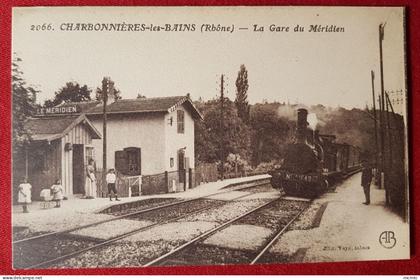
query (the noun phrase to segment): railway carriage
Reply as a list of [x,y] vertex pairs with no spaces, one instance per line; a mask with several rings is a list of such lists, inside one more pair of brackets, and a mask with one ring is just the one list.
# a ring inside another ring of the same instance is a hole
[[357,172],[360,168],[360,151],[358,148],[345,143],[335,143],[336,138],[335,135],[320,134],[317,130],[313,130],[308,127],[307,116],[309,112],[305,109],[298,109],[298,115],[295,142],[286,146],[284,160],[282,166],[270,172],[272,176],[271,182],[273,187],[283,189],[287,195],[309,198],[316,197],[328,190],[328,188],[340,181],[346,174]]

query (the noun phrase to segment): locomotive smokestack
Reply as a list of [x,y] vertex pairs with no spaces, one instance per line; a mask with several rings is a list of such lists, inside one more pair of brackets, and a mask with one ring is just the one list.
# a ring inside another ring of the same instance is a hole
[[298,109],[297,124],[296,138],[298,143],[306,143],[307,128],[308,124],[307,119],[308,112],[306,109],[300,108],[302,109]]

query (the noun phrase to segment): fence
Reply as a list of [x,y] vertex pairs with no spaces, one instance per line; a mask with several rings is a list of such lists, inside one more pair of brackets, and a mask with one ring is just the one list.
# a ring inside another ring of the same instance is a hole
[[[141,186],[141,176],[125,176],[121,174],[117,173],[116,189],[119,196],[121,197],[136,196],[140,196]],[[108,191],[107,186],[102,184],[102,170],[97,170],[95,175],[97,182],[97,197],[105,197],[108,195]]]
[[[194,169],[187,170],[181,170],[150,175],[138,176],[127,176],[117,173],[116,187],[118,194],[122,197],[154,194],[163,193],[184,191],[188,189],[196,186],[196,173]],[[102,170],[96,171],[97,185],[97,197],[106,197],[108,194],[107,186],[102,185]]]
[[216,163],[202,163],[204,164],[199,164],[195,169],[194,175],[195,186],[199,185],[203,183],[214,182],[218,180],[219,176]]
[[[198,165],[195,169],[181,170],[150,175],[138,176],[127,176],[117,173],[117,177],[116,188],[119,196],[123,197],[144,195],[184,191],[188,189],[193,188],[204,183],[214,182],[220,179],[220,175],[218,172],[216,163],[211,164],[207,163]],[[106,197],[108,194],[107,186],[103,186],[102,181],[102,170],[96,171],[97,185],[97,197]],[[248,172],[233,172],[224,174],[225,179],[265,174],[265,171],[252,171]]]

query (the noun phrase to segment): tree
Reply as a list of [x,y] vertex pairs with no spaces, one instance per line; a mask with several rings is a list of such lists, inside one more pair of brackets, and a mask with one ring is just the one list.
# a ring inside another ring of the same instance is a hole
[[[28,146],[31,140],[31,132],[25,125],[27,119],[33,115],[37,107],[36,103],[36,96],[38,90],[26,84],[24,77],[19,65],[22,60],[14,54],[12,64],[12,159],[12,179],[14,188],[16,188],[21,178],[28,175],[25,168],[26,162],[26,151],[28,150]],[[14,189],[14,194],[16,194],[16,189]]]
[[142,99],[147,98],[146,96],[139,93],[138,94],[136,98],[138,99]]
[[53,107],[58,105],[64,102],[82,102],[91,100],[91,90],[86,86],[88,85],[81,86],[76,82],[67,82],[65,86],[64,86],[57,92],[52,100],[46,100],[44,103],[44,107]]
[[249,122],[250,110],[250,105],[248,104],[247,97],[247,92],[249,87],[248,82],[248,72],[245,66],[246,65],[241,64],[236,81],[236,89],[237,89],[236,93],[235,104],[238,112],[238,116],[241,118],[244,123],[248,123]]
[[[221,116],[220,103],[218,99],[205,102],[196,102],[195,104],[203,114],[204,120],[203,122],[195,122],[195,142],[196,158],[198,162],[204,162],[211,163],[221,161],[220,148],[221,144],[224,146],[224,153],[226,158],[230,154],[238,154],[241,158],[245,160],[249,158],[251,132],[249,129],[238,116],[234,103],[227,98],[225,98],[224,105],[224,121],[220,122]],[[221,141],[220,135],[224,132],[223,143]]]
[[20,69],[19,63],[23,61],[14,54],[14,57],[12,63],[12,117],[12,131],[13,153],[18,153],[23,151],[30,140],[30,132],[25,127],[25,123],[28,118],[32,116],[37,106],[36,103],[36,95],[39,91],[34,88],[27,85],[23,77],[23,73]]
[[287,143],[290,139],[290,132],[294,122],[278,115],[280,104],[257,104],[252,106],[250,117],[250,126],[252,130],[251,146],[252,148],[251,155],[252,153],[252,164],[256,166],[263,162],[279,161],[282,157],[284,148]]
[[[111,99],[118,100],[122,99],[120,90],[114,87],[112,92],[108,97],[108,101]],[[103,100],[103,89],[99,87],[97,87],[96,92],[96,100],[101,101]],[[110,78],[106,78],[112,83],[114,83]]]

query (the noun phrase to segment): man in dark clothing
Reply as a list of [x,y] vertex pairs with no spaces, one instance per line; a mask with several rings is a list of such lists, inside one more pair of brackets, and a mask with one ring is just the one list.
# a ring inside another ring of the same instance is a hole
[[372,179],[372,170],[368,164],[367,162],[362,162],[362,171],[361,186],[363,187],[366,200],[363,204],[368,205],[370,204],[370,186]]

